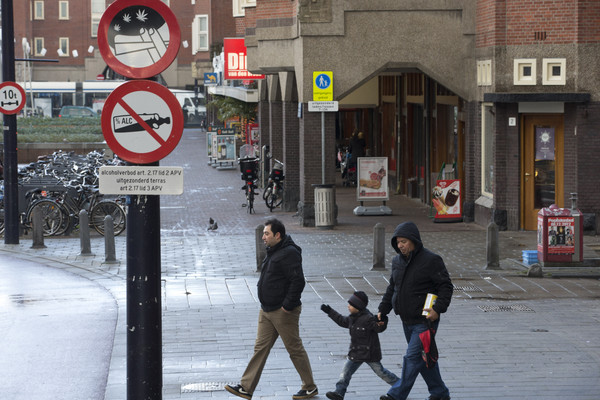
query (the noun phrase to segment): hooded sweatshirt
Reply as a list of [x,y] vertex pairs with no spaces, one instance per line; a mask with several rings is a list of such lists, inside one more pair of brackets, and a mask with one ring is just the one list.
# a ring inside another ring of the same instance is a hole
[[302,264],[301,248],[295,244],[290,236],[286,235],[279,243],[272,247],[267,247],[267,254],[262,264],[261,274],[257,285],[258,297],[261,304],[261,308],[266,312],[274,311],[282,307],[286,310],[290,311],[301,305],[300,297],[305,285],[305,281],[303,273]]
[[[440,256],[423,247],[419,231],[416,225],[411,222],[404,222],[397,227],[391,240],[392,246],[398,254],[393,258],[390,282],[379,306],[379,311],[386,316],[392,309],[399,315],[404,323],[410,324],[421,323],[427,321],[422,314],[427,294],[432,293],[438,296],[433,308],[438,314],[445,313],[450,303],[453,291],[453,286],[444,262]],[[415,249],[406,256],[401,253],[397,245],[397,238],[405,238],[414,243]]]

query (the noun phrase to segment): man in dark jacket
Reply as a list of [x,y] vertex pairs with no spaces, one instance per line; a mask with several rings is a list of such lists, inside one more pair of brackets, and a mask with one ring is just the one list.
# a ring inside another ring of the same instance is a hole
[[307,399],[317,395],[318,391],[313,379],[311,365],[299,334],[299,319],[301,311],[301,296],[305,283],[302,266],[301,248],[295,244],[290,236],[286,234],[284,225],[278,219],[271,219],[265,222],[262,238],[267,248],[267,254],[262,264],[261,275],[258,282],[258,296],[261,306],[259,315],[257,335],[253,355],[242,377],[240,384],[235,386],[226,385],[224,389],[237,396],[250,399],[258,383],[271,349],[280,335],[293,363],[302,380],[302,389],[292,396],[293,399]]
[[[441,257],[423,247],[419,231],[415,223],[408,222],[398,225],[391,240],[392,246],[398,254],[393,258],[390,282],[379,306],[379,317],[386,315],[392,310],[401,317],[408,346],[404,358],[401,379],[379,400],[406,400],[418,375],[421,374],[427,385],[430,393],[429,400],[450,400],[449,390],[442,380],[437,362],[428,369],[422,355],[422,346],[419,334],[431,328],[437,332],[440,314],[446,312],[452,297],[453,287],[449,274]],[[431,308],[423,308],[428,293],[436,295],[437,299]]]
[[350,330],[351,342],[348,357],[334,391],[326,393],[327,398],[334,400],[343,400],[352,376],[363,363],[367,363],[376,374],[391,386],[400,379],[381,364],[382,354],[378,334],[387,328],[387,318],[380,322],[366,307],[368,303],[368,297],[363,291],[356,291],[348,301],[349,316],[343,316],[328,305],[322,304],[321,310],[340,326]]

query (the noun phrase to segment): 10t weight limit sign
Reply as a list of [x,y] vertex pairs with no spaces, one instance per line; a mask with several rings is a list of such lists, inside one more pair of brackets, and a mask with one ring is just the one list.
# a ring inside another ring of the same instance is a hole
[[4,114],[17,114],[24,108],[25,104],[26,96],[24,91],[22,87],[16,83],[8,81],[0,84],[0,112]]

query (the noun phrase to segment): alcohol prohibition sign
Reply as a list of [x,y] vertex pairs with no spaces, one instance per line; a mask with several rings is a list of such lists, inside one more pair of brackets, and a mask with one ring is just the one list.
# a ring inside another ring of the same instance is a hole
[[121,158],[132,163],[145,164],[157,161],[167,156],[177,145],[181,138],[183,130],[183,112],[177,99],[168,88],[155,82],[146,80],[135,80],[126,82],[115,89],[106,100],[101,117],[102,132],[109,147]]
[[14,82],[8,81],[0,84],[0,112],[4,114],[17,114],[23,109],[25,105],[26,95],[23,88],[18,84]]
[[164,71],[175,59],[179,50],[181,39],[181,31],[175,15],[167,5],[159,0],[120,0],[111,4],[101,17],[98,29],[98,47],[105,62],[116,72],[129,78],[142,79],[157,75]]

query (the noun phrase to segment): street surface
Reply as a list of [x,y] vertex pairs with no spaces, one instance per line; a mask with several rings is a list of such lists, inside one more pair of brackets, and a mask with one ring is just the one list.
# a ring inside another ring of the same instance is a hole
[[[419,226],[425,246],[443,256],[455,285],[454,301],[442,319],[437,337],[442,375],[454,399],[559,399],[598,400],[600,391],[600,286],[598,266],[545,269],[545,278],[527,278],[527,267],[521,263],[521,251],[535,249],[536,232],[500,232],[501,270],[486,270],[486,229],[470,223],[434,223],[430,217],[430,208],[406,197],[392,194],[387,204],[393,211],[393,216],[357,217],[351,211],[357,204],[353,188],[336,187],[336,198],[339,209],[338,226],[331,230],[300,227],[294,214],[277,209],[271,213],[258,197],[255,214],[246,214],[239,168],[217,169],[207,164],[205,133],[187,129],[177,149],[159,164],[184,168],[184,195],[161,197],[161,234],[163,333],[163,399],[233,399],[222,387],[227,383],[237,383],[252,353],[259,306],[256,295],[255,228],[272,215],[281,219],[296,243],[302,247],[306,286],[302,300],[301,335],[311,361],[321,400],[335,387],[349,344],[348,332],[334,324],[319,308],[323,302],[345,314],[346,300],[354,290],[365,290],[370,300],[368,308],[375,313],[386,285],[393,251],[389,243],[392,231],[402,221],[413,220]],[[38,379],[52,382],[69,367],[73,378],[82,379],[90,373],[101,387],[107,374],[105,397],[99,394],[102,388],[87,387],[77,394],[30,393],[33,385],[0,383],[0,398],[126,400],[126,324],[125,317],[126,235],[116,237],[117,263],[104,263],[104,238],[92,237],[93,256],[80,256],[79,238],[45,238],[46,249],[31,249],[31,238],[22,238],[20,245],[0,245],[3,305],[2,332],[5,345],[0,357],[43,357]],[[56,301],[40,295],[41,287],[29,287],[29,283],[48,273],[58,281],[42,286],[65,298],[64,307],[43,312],[50,314],[68,311],[61,324],[38,327],[35,332],[60,332],[41,348],[28,346],[15,334],[7,336],[8,322],[24,318],[18,330],[25,334],[41,313],[27,313],[13,304],[18,296],[41,299],[41,304]],[[280,341],[274,347],[253,399],[289,399],[300,387],[299,379]],[[400,319],[391,318],[388,330],[380,335],[385,367],[400,374],[405,347]],[[58,360],[43,349],[69,350],[62,339],[73,333],[81,308],[104,311],[91,313],[103,323],[89,321],[92,340],[75,339],[67,341],[92,350]],[[387,385],[364,366],[354,375],[345,399],[377,399],[387,391]],[[373,228],[379,222],[386,227],[386,270],[373,270]],[[599,258],[595,251],[599,242],[598,237],[585,236],[585,259]],[[420,377],[409,399],[425,399],[429,393]],[[209,218],[217,220],[218,230],[207,230]],[[23,270],[32,274],[26,281],[15,280]],[[10,382],[25,374],[31,383],[30,374],[16,373],[10,378],[2,377]],[[114,338],[111,356],[102,346]],[[27,270],[19,263],[35,264]],[[9,350],[5,344],[17,343]]]

